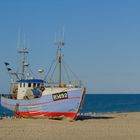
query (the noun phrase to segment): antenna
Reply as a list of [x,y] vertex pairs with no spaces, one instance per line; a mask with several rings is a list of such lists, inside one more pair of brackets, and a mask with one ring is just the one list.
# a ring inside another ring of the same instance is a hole
[[23,48],[19,50],[18,53],[22,55],[22,74],[21,79],[24,79],[25,77],[24,72],[25,74],[25,66],[29,66],[26,61],[27,57],[27,55],[29,52],[27,48]]
[[64,27],[63,27],[61,32],[58,33],[60,33],[58,37],[57,36],[56,31],[55,33],[55,37],[54,42],[55,40],[55,45],[59,48],[61,48],[65,45],[64,40]]
[[62,29],[62,39],[64,43],[64,38],[65,40],[64,35],[65,31],[64,30],[64,26]]
[[56,31],[54,34],[54,43],[56,43]]
[[[19,27],[18,36],[17,47],[18,53],[22,56],[20,56],[22,60],[21,61],[22,68],[21,69],[21,75],[22,73],[21,79],[24,79],[25,77],[24,72],[25,74],[25,67],[29,67],[29,63],[27,61],[27,55],[29,52],[27,48],[29,46],[28,42],[29,44],[29,41],[27,41],[25,32],[21,32],[21,30]],[[28,69],[27,70],[28,72]]]
[[59,83],[59,87],[61,87],[62,79],[62,65],[61,67],[62,63],[62,56],[63,58],[62,51],[62,47],[65,45],[64,40],[64,28],[61,33],[63,34],[61,35],[60,39],[57,39],[59,40],[55,42],[55,44],[57,47],[57,55],[58,69],[58,75]]
[[21,48],[20,47],[20,43],[21,39],[20,41],[21,33],[21,29],[19,28],[18,32],[18,36],[17,45],[17,49]]

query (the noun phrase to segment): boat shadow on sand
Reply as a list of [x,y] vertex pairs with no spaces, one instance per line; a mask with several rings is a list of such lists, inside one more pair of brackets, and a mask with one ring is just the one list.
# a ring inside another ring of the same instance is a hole
[[[78,115],[78,118],[77,116],[76,121],[80,121],[89,120],[94,119],[92,120],[97,119],[97,120],[100,119],[105,120],[109,119],[113,119],[116,117],[108,116],[100,116],[86,115]],[[3,120],[5,118],[14,118],[21,119],[21,116],[20,118],[16,116],[0,116],[0,120]],[[47,119],[56,120],[63,120],[67,118],[65,117],[54,117],[52,118],[53,117]],[[30,118],[28,119],[32,119],[34,118]]]
[[93,119],[106,119],[104,120],[109,119],[114,119],[114,117],[110,116],[100,116],[86,115],[78,115],[77,119],[75,120],[81,120],[81,121]]

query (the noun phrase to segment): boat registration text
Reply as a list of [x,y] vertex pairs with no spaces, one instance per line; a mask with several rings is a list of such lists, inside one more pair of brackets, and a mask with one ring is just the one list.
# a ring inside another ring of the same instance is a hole
[[60,92],[62,93],[58,93],[52,94],[52,96],[54,101],[64,99],[68,99],[68,93],[66,92]]

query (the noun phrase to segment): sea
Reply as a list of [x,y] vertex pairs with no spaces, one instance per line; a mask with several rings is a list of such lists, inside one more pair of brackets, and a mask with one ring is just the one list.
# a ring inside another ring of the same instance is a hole
[[[93,114],[98,113],[96,114],[107,113],[126,112],[140,112],[140,94],[86,94],[83,105],[80,111],[81,114]],[[0,115],[1,117],[6,116],[13,116],[14,114],[14,113],[4,108],[0,105]]]

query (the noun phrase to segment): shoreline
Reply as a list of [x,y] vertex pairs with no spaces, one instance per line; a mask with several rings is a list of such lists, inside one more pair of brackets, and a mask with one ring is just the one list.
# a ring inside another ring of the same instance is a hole
[[[128,111],[124,112],[122,112],[118,111],[120,112],[115,111],[113,112],[96,112],[82,113],[78,113],[77,117],[78,116],[91,116],[102,115],[113,114],[117,114],[120,113],[118,114],[129,113],[140,113],[139,111],[135,111],[127,112]],[[0,115],[0,118],[12,118],[16,116],[14,115],[6,115],[6,113],[2,113],[5,115]],[[13,114],[14,114],[14,113],[13,112]],[[23,119],[24,119],[24,118],[23,117]],[[25,117],[25,119],[26,119],[26,118]],[[47,119],[47,118],[46,117],[46,119]]]
[[16,118],[2,118],[0,121],[0,139],[3,140],[15,140],[20,138],[20,140],[28,140],[32,139],[37,140],[61,140],[76,140],[78,139],[83,140],[87,139],[92,140],[92,139],[99,140],[139,140],[140,138],[140,132],[139,134],[140,126],[140,112],[128,112],[124,113],[110,113],[89,115],[81,116],[75,121],[65,118],[61,120],[49,119],[28,119],[20,118],[22,119]]

